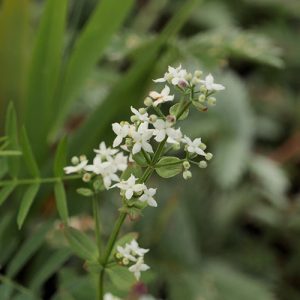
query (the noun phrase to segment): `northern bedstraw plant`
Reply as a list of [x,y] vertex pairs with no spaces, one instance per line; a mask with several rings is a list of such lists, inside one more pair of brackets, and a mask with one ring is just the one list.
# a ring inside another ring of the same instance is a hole
[[[157,188],[149,187],[147,183],[154,171],[163,178],[169,178],[181,173],[184,179],[188,179],[192,176],[191,165],[195,165],[201,168],[206,168],[209,160],[214,156],[206,150],[206,146],[200,138],[192,139],[184,134],[178,126],[178,123],[188,117],[190,107],[193,106],[201,112],[207,111],[208,107],[215,105],[216,101],[214,94],[224,89],[223,85],[215,83],[212,75],[203,76],[201,71],[196,70],[192,75],[180,66],[176,68],[170,67],[163,77],[153,81],[161,86],[160,92],[152,91],[144,101],[144,107],[138,109],[131,107],[132,116],[130,120],[112,124],[112,129],[116,135],[112,147],[107,147],[104,141],[100,143],[99,149],[95,149],[95,156],[91,164],[84,155],[72,158],[72,165],[64,168],[67,174],[76,173],[80,174],[86,186],[78,189],[79,194],[93,197],[93,210],[95,225],[96,255],[93,247],[83,234],[67,229],[66,235],[71,246],[78,253],[87,260],[87,266],[91,269],[96,269],[98,273],[98,299],[119,299],[108,293],[104,294],[104,280],[106,273],[111,274],[111,270],[116,264],[119,268],[128,270],[128,276],[134,276],[137,281],[141,279],[141,273],[149,269],[144,257],[149,250],[141,248],[135,238],[131,234],[117,241],[120,230],[127,216],[134,220],[140,214],[142,210],[148,207],[154,208],[160,205],[155,198]],[[110,190],[113,189],[120,189],[120,203],[119,214],[106,245],[104,246],[101,233],[100,216],[100,205],[98,194],[103,190]]]

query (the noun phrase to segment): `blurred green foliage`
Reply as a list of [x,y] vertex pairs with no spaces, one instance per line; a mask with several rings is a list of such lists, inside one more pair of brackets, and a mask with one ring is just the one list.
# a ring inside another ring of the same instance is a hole
[[[190,136],[201,136],[213,150],[215,158],[206,171],[195,172],[191,181],[186,183],[180,178],[172,179],[169,184],[160,181],[159,209],[148,210],[138,223],[127,222],[125,230],[136,227],[141,234],[141,245],[151,248],[150,263],[152,271],[144,280],[150,292],[158,298],[166,299],[237,300],[243,299],[282,300],[296,300],[300,298],[300,254],[299,160],[300,142],[299,123],[300,111],[299,98],[300,6],[297,0],[224,1],[220,0],[206,1],[152,0],[144,1],[122,0],[51,0],[45,1],[23,0],[1,0],[0,5],[0,137],[0,179],[7,180],[14,178],[35,178],[57,176],[68,150],[68,159],[74,154],[88,153],[103,139],[111,141],[110,123],[128,115],[129,106],[141,103],[152,83],[151,79],[160,76],[169,64],[180,64],[189,69],[203,68],[215,73],[226,89],[216,107],[205,113],[192,115],[184,129]],[[60,181],[55,184],[55,198],[52,184],[21,186],[15,182],[0,188],[0,299],[95,299],[94,277],[87,275],[79,260],[73,258],[56,225],[56,206],[63,219],[70,212],[79,227],[89,233],[88,226],[91,203],[75,194],[75,184],[69,181],[65,188]],[[108,237],[116,212],[115,195],[103,194],[103,215],[104,232]],[[125,278],[118,279],[119,290],[111,286],[110,291],[119,295],[125,295],[121,283]],[[60,146],[64,151],[55,151],[62,136],[68,136],[68,145]],[[53,172],[54,158],[57,166]]]

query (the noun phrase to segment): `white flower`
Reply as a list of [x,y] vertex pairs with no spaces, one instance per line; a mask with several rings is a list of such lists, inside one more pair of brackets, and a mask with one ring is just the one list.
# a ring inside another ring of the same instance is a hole
[[131,106],[131,110],[138,119],[139,121],[144,122],[149,122],[149,120],[148,113],[146,112],[143,114],[141,114],[138,110]]
[[113,145],[113,147],[116,147],[120,145],[125,137],[129,134],[130,126],[127,124],[121,125],[118,123],[113,123],[112,126],[112,128],[114,132],[117,136],[114,140]]
[[156,82],[161,82],[172,81],[170,82],[174,85],[178,85],[181,81],[182,82],[186,84],[188,83],[186,79],[187,73],[188,72],[184,69],[181,69],[181,64],[179,67],[175,68],[174,68],[170,66],[168,68],[168,72],[166,72],[163,78],[160,78],[152,81]]
[[185,136],[181,141],[187,145],[187,151],[191,153],[197,153],[199,155],[205,156],[206,154],[200,147],[201,143],[202,145],[201,138],[197,138],[192,141],[189,137]]
[[130,200],[132,197],[134,193],[140,192],[144,190],[145,189],[145,185],[143,184],[136,184],[136,182],[137,178],[133,175],[131,175],[125,182],[124,180],[119,183],[116,184],[112,187],[116,187],[115,186],[119,188],[123,191],[125,191],[125,196],[127,200]]
[[149,206],[156,207],[157,207],[157,203],[153,197],[156,193],[156,189],[152,188],[148,188],[150,189],[145,189],[143,195],[139,197],[139,200],[143,202],[147,202]]
[[155,138],[155,139],[158,143],[159,142],[163,141],[166,137],[167,136],[168,137],[167,142],[172,144],[176,144],[181,140],[182,136],[180,129],[175,130],[172,126],[173,125],[171,122],[162,120],[163,119],[158,119],[153,125],[155,128],[153,135],[157,136]]
[[174,97],[174,95],[169,95],[170,93],[170,89],[166,84],[165,86],[160,93],[159,93],[155,91],[151,91],[149,94],[150,97],[154,100],[156,100],[153,102],[153,106],[157,106],[162,103],[170,101],[173,101]]
[[93,161],[93,165],[87,165],[85,168],[86,171],[89,171],[102,176],[104,185],[107,190],[112,185],[112,181],[116,181],[117,182],[119,181],[119,177],[115,174],[116,170],[113,166],[111,162],[107,161],[103,162],[100,156],[96,155]]
[[131,253],[131,248],[129,244],[126,244],[125,247],[117,246],[117,252],[121,254],[122,256],[123,257],[134,262],[137,260]]
[[80,163],[74,166],[70,166],[64,167],[64,170],[66,174],[77,173],[84,169],[88,162],[88,160],[82,160]]
[[200,80],[200,82],[204,84],[207,90],[212,91],[218,91],[223,90],[226,88],[221,84],[214,83],[214,79],[212,75],[210,74],[205,77],[205,80]]
[[118,152],[114,157],[110,157],[108,158],[108,162],[110,162],[112,167],[115,171],[115,172],[120,171],[125,171],[128,165],[127,160],[128,162],[128,157],[126,156],[121,152]]
[[101,142],[99,146],[99,149],[94,149],[94,152],[98,154],[102,158],[106,158],[106,159],[111,156],[117,153],[118,151],[118,150],[110,148],[111,147],[106,147],[106,146],[105,142]]
[[134,254],[139,256],[142,257],[148,252],[149,252],[149,249],[146,249],[139,247],[139,245],[135,239],[133,239],[130,244],[128,244],[130,249]]
[[138,130],[136,130],[132,131],[131,135],[133,139],[134,145],[132,151],[133,154],[135,154],[141,151],[141,149],[143,149],[147,152],[153,153],[153,150],[151,144],[147,141],[149,141],[153,134],[153,130],[152,129],[148,129],[148,124],[146,123],[142,123],[138,128]]
[[106,293],[104,296],[104,300],[121,300],[121,298],[114,296],[110,293]]
[[129,266],[129,271],[134,273],[134,275],[138,281],[140,279],[141,273],[142,271],[146,271],[151,268],[150,267],[144,263],[143,257],[140,257],[135,264],[130,267]]

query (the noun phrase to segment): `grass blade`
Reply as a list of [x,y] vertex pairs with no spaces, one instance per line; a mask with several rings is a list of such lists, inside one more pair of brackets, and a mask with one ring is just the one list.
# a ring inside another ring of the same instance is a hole
[[66,194],[64,186],[61,180],[60,182],[55,183],[54,187],[54,191],[55,195],[56,205],[60,218],[66,223],[67,223],[69,215],[68,210]]
[[63,168],[66,166],[66,160],[67,144],[67,140],[66,138],[62,138],[57,148],[55,157],[54,162],[54,175],[58,177],[62,177],[64,174]]
[[4,202],[9,196],[13,191],[15,189],[16,185],[17,184],[13,183],[8,185],[0,189],[0,204],[1,206]]

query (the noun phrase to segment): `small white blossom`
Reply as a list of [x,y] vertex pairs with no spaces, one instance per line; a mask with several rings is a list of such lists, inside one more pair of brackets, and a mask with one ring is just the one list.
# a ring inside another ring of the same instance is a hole
[[113,157],[109,157],[108,160],[111,164],[112,168],[116,171],[114,172],[121,171],[125,171],[128,165],[127,160],[128,162],[128,157],[126,156],[121,152],[119,152]]
[[94,149],[94,152],[98,154],[101,158],[105,158],[106,159],[111,156],[117,153],[118,151],[118,150],[110,148],[111,147],[106,147],[106,146],[105,142],[101,142],[99,146],[99,149]]
[[144,149],[146,152],[153,153],[153,150],[151,144],[148,142],[151,138],[153,134],[153,129],[148,129],[148,124],[146,123],[142,123],[138,128],[138,130],[134,130],[131,134],[134,143],[132,151],[133,154],[135,154],[141,151],[141,149]]
[[106,293],[104,296],[104,300],[121,300],[121,298],[115,296],[110,293]]
[[138,119],[139,121],[144,122],[149,122],[149,120],[148,113],[146,112],[143,114],[141,114],[138,110],[131,106],[131,110]]
[[125,137],[129,134],[130,126],[127,124],[122,125],[118,123],[113,123],[112,126],[112,128],[114,132],[117,136],[114,140],[113,145],[114,148],[120,145]]
[[200,147],[201,143],[202,145],[201,138],[197,138],[192,141],[189,137],[185,136],[181,141],[187,145],[187,151],[191,153],[195,153],[199,155],[205,156],[206,154]]
[[114,185],[113,187],[115,187],[115,186],[119,188],[123,191],[125,191],[125,196],[127,200],[130,200],[133,196],[134,193],[142,192],[145,188],[145,185],[136,183],[137,178],[133,175],[131,175],[125,182],[124,180]]
[[64,170],[66,174],[77,173],[83,170],[87,164],[88,162],[88,160],[82,160],[81,162],[74,166],[70,166],[64,167]]
[[131,254],[131,248],[129,244],[126,244],[125,247],[117,246],[117,252],[121,254],[122,257],[126,258],[131,261],[135,262],[137,260],[136,257]]
[[159,142],[163,141],[166,137],[167,136],[168,137],[167,142],[172,144],[176,144],[181,140],[182,136],[180,129],[176,129],[172,128],[173,124],[173,123],[170,122],[166,120],[167,121],[161,120],[163,119],[158,119],[153,125],[155,128],[154,132],[152,133],[156,136],[155,139],[158,143]]
[[223,90],[226,88],[221,84],[214,83],[214,79],[212,75],[210,74],[205,77],[205,80],[200,80],[200,82],[204,84],[205,88],[209,91],[218,91]]
[[170,89],[166,84],[165,86],[160,93],[159,93],[155,91],[151,91],[149,94],[150,97],[154,100],[156,100],[153,102],[153,106],[157,106],[162,103],[170,101],[173,101],[174,97],[174,95],[169,95],[170,93]]
[[149,249],[147,249],[139,247],[139,246],[138,242],[134,239],[133,239],[130,244],[128,244],[133,254],[134,253],[136,255],[141,256],[141,257],[148,252],[149,252]]
[[157,203],[155,199],[153,197],[156,193],[156,189],[152,188],[148,188],[150,189],[145,189],[143,195],[139,197],[139,200],[143,202],[147,202],[149,206],[156,207],[157,207]]
[[143,271],[146,271],[151,268],[150,267],[144,263],[144,261],[143,257],[139,257],[136,263],[130,267],[129,266],[129,271],[133,273],[137,280],[139,280],[141,275],[142,270]]
[[158,82],[163,82],[170,81],[173,85],[177,85],[180,83],[188,84],[187,79],[186,81],[187,72],[185,69],[181,69],[181,64],[179,67],[175,68],[174,68],[170,66],[168,68],[168,72],[166,72],[163,78],[159,78],[153,81],[157,83]]

